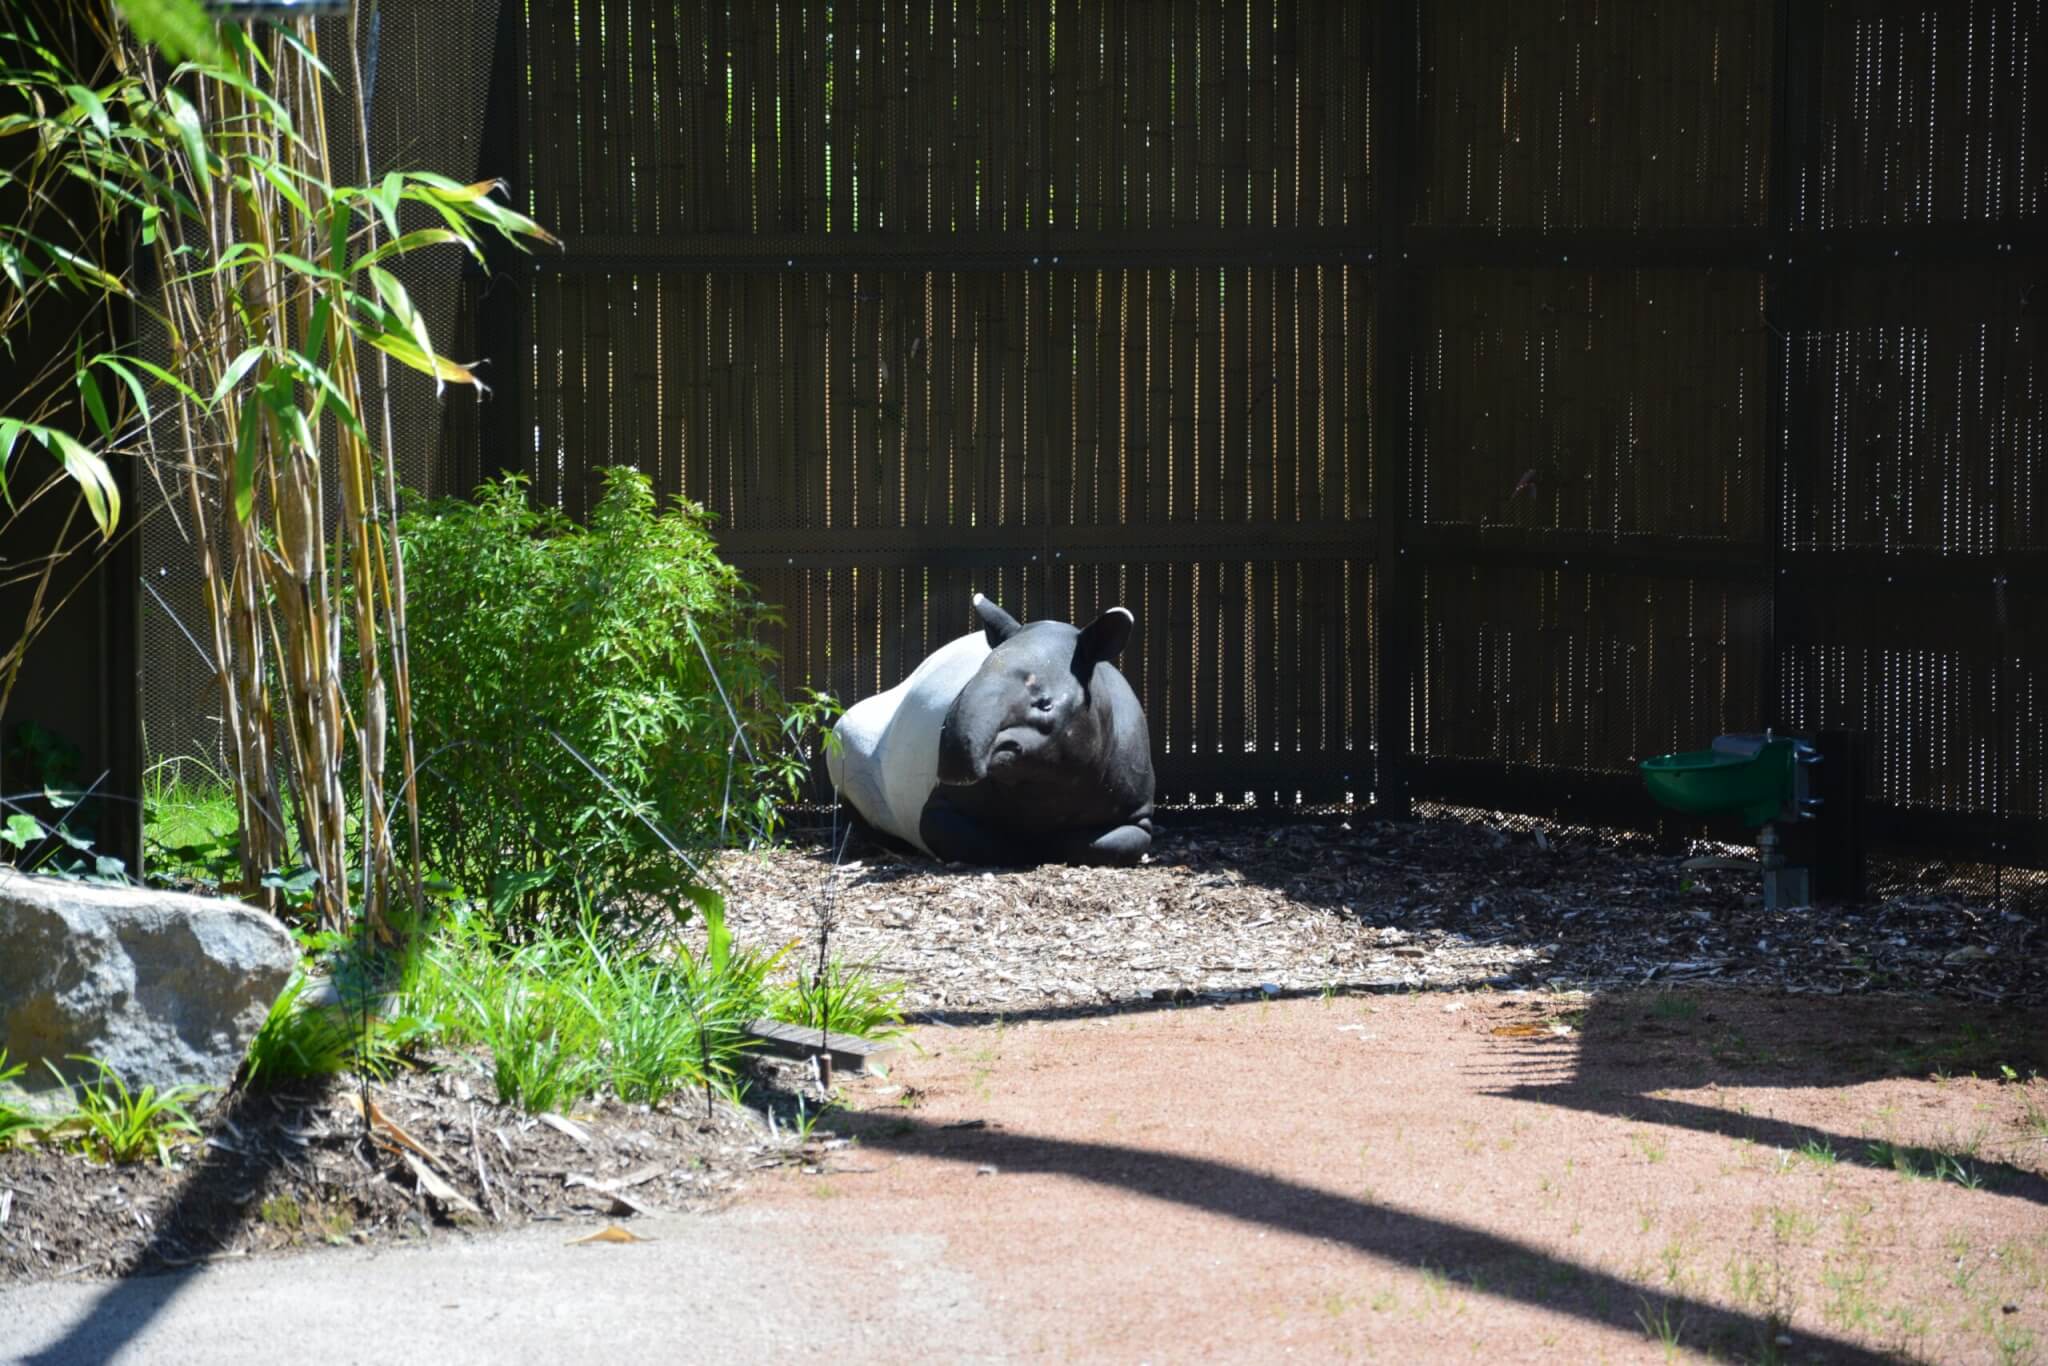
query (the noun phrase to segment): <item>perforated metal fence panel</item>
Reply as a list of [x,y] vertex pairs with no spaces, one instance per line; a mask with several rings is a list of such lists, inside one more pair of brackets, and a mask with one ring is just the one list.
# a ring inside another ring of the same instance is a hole
[[1858,728],[1873,736],[1877,835],[1997,862],[2048,864],[2048,759],[2040,739],[2048,589],[2047,234],[2048,21],[2038,0],[1723,0],[1685,5],[1301,0],[752,0],[745,4],[572,0],[475,6],[384,0],[371,160],[510,177],[521,206],[565,237],[564,251],[409,282],[461,353],[488,356],[497,397],[434,408],[421,383],[401,393],[407,482],[448,492],[502,468],[529,474],[538,497],[580,515],[603,464],[630,463],[718,514],[722,547],[780,612],[784,686],[867,696],[968,625],[977,588],[1026,618],[1131,606],[1140,630],[1122,661],[1151,716],[1163,795],[1181,803],[1461,803],[1591,820],[1650,821],[1633,762],[1732,730]]

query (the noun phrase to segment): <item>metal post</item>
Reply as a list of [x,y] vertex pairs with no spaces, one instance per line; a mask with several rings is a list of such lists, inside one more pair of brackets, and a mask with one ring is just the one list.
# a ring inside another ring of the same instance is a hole
[[1374,609],[1377,692],[1373,789],[1375,809],[1383,816],[1401,820],[1411,814],[1409,762],[1420,586],[1405,551],[1416,356],[1420,353],[1418,293],[1408,238],[1413,219],[1414,186],[1424,149],[1417,142],[1421,31],[1417,0],[1386,0],[1379,10],[1374,60],[1383,75],[1374,83],[1372,127],[1386,154],[1376,158],[1377,242],[1374,255],[1373,446],[1376,546]]

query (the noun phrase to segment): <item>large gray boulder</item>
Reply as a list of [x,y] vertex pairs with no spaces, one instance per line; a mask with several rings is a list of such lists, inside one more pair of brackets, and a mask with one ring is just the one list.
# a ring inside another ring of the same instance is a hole
[[142,888],[110,887],[29,876],[0,866],[0,1044],[12,1062],[30,1065],[17,1083],[33,1091],[56,1086],[45,1060],[77,1080],[97,1073],[67,1060],[72,1054],[101,1058],[129,1085],[226,1087],[298,959],[292,936],[272,917],[238,902]]

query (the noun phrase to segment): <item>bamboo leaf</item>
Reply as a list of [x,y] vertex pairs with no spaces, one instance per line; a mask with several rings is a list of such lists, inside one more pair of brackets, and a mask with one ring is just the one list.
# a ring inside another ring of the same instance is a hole
[[76,281],[80,277],[105,291],[126,297],[129,292],[121,280],[94,262],[65,247],[30,234],[22,234],[25,238],[43,249],[52,259],[66,278]]
[[235,515],[238,521],[247,522],[253,509],[257,438],[257,429],[260,424],[259,390],[252,390],[243,400],[236,452],[232,492]]
[[256,163],[261,174],[301,215],[309,219],[314,216],[303,196],[275,161],[261,160]]
[[68,119],[75,112],[87,119],[103,138],[111,139],[113,135],[112,125],[105,104],[97,93],[84,85],[66,84],[63,88],[65,93],[71,97],[74,103],[64,117]]
[[209,402],[216,405],[236,386],[263,354],[263,347],[252,347],[245,350],[233,359],[221,376],[214,389]]
[[85,447],[69,434],[57,429],[42,429],[46,447],[58,456],[67,473],[78,486],[104,538],[110,538],[120,513],[120,495],[110,470],[99,456]]
[[29,425],[17,419],[0,418],[0,497],[4,497],[10,507],[15,506],[7,486],[6,472],[16,446],[23,434],[29,430]]
[[506,183],[500,179],[485,180],[466,185],[461,184],[448,177],[429,172],[415,172],[412,177],[414,182],[423,186],[435,196],[449,202],[467,202],[482,198],[497,190],[505,188]]
[[415,369],[434,376],[438,379],[474,385],[480,389],[485,388],[468,368],[456,362],[424,352],[410,339],[395,332],[387,331],[368,335],[363,339]]
[[[391,316],[397,320],[424,356],[436,357],[425,320],[411,302],[401,283],[382,267],[371,266],[369,270],[379,294]],[[437,368],[435,372],[437,397],[444,388],[442,376]]]
[[533,220],[489,198],[483,198],[460,206],[463,212],[487,222],[508,236],[530,237],[549,245],[561,246],[560,240]]
[[[331,319],[332,304],[327,294],[323,293],[316,298],[312,315],[302,342],[300,353],[309,365],[318,366],[325,351]],[[316,401],[316,414],[319,407]]]
[[191,167],[191,172],[205,195],[211,198],[210,170],[204,132],[195,108],[180,92],[172,88],[165,88],[165,101],[171,112],[172,131],[182,143]]
[[274,30],[276,36],[294,51],[297,55],[317,72],[322,79],[332,82],[334,77],[331,71],[321,59],[316,55],[285,25],[279,23]]
[[109,354],[103,354],[93,358],[91,364],[106,368],[122,381],[129,391],[141,416],[145,423],[153,421],[151,410],[144,387],[140,379],[122,358]]
[[347,260],[347,244],[352,216],[349,206],[341,200],[333,200],[328,204],[327,209],[330,240],[330,260],[340,262]]
[[261,389],[264,401],[278,420],[287,437],[311,455],[317,456],[314,436],[306,417],[295,401],[289,372],[281,367],[275,374],[274,381]]
[[192,402],[202,404],[206,402],[194,389],[174,373],[159,364],[137,357],[129,357],[126,363],[140,370],[174,389],[182,396]]
[[74,372],[76,383],[88,413],[103,438],[111,440],[113,432],[113,426],[96,379],[90,367],[83,363],[82,352],[74,348]]
[[198,0],[116,0],[116,6],[138,37],[158,47],[175,61],[193,60],[217,64],[225,59],[217,29]]
[[479,262],[483,257],[472,240],[464,234],[445,228],[428,228],[416,230],[386,242],[361,257],[350,267],[351,273],[370,267],[393,256],[405,254],[424,247],[438,244],[459,243]]
[[324,368],[307,362],[295,353],[287,353],[281,364],[288,368],[297,380],[319,391],[324,404],[332,407],[338,417],[358,439],[368,444],[369,438],[350,401]]
[[306,276],[328,281],[340,281],[343,277],[331,270],[296,255],[284,252],[275,252],[273,259]]
[[396,172],[388,173],[377,188],[366,193],[378,210],[385,223],[388,232],[395,238],[400,234],[397,216],[397,206],[404,187],[402,176]]

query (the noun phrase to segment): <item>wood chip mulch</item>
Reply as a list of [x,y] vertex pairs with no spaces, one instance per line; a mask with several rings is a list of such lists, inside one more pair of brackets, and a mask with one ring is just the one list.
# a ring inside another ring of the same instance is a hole
[[908,1004],[925,1016],[1153,1005],[1158,1000],[1373,989],[1555,986],[1588,989],[1684,982],[1810,993],[1899,991],[2012,1004],[2048,1000],[2047,903],[2040,875],[2008,873],[2003,906],[1939,893],[1890,896],[1855,905],[1766,912],[1756,870],[1686,867],[1688,861],[1729,860],[1755,851],[1703,845],[1659,854],[1642,841],[1549,832],[1528,822],[1478,816],[1397,822],[1310,821],[1267,827],[1212,821],[1165,826],[1148,863],[1135,869],[1050,867],[991,871],[939,865],[870,845],[851,848],[833,880],[825,843],[722,858],[735,933],[754,941],[813,940],[822,915],[834,921],[832,952],[909,982]]

